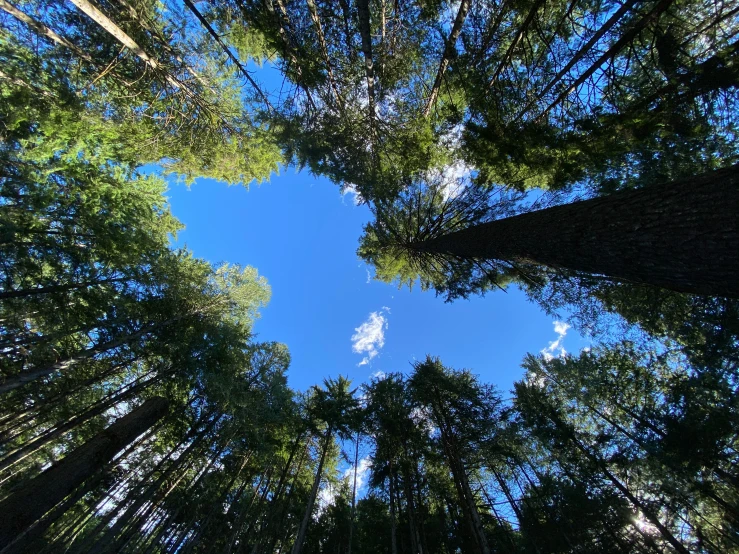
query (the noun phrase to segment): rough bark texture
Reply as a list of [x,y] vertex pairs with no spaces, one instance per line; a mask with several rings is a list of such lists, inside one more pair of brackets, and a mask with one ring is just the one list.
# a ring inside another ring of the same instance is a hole
[[5,547],[17,536],[60,502],[86,480],[102,468],[121,450],[153,425],[165,415],[168,409],[168,400],[156,396],[114,423],[22,487],[0,503],[0,549]]
[[443,253],[468,258],[528,261],[549,266],[608,276],[617,279],[654,285],[681,292],[739,298],[739,216],[739,165],[695,177],[636,190],[623,191],[607,196],[531,212],[475,226],[415,245],[419,251]]

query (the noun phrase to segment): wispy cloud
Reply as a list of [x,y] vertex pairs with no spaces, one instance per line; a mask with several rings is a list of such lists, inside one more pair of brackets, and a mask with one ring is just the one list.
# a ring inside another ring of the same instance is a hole
[[382,380],[386,378],[386,373],[382,371],[379,370],[374,372],[369,376],[374,379]]
[[[372,466],[369,456],[359,459],[357,470],[357,478],[356,485],[358,493],[362,489],[365,484],[367,479],[366,475]],[[350,487],[353,487],[354,468],[353,465],[343,472],[343,478],[348,480]]]
[[348,199],[355,205],[361,204],[363,200],[355,185],[351,183],[344,183],[341,188],[342,200],[349,198]]
[[556,356],[565,356],[567,353],[562,344],[567,332],[571,327],[568,323],[560,321],[553,321],[554,330],[557,335],[557,339],[550,342],[548,346],[540,351],[543,356],[547,361],[552,359]]
[[[339,491],[338,487],[328,482],[320,491],[318,495],[318,508],[317,517],[328,507],[333,504]],[[372,465],[369,456],[360,459],[357,465],[357,479],[356,483],[357,497],[359,498],[363,497],[362,490],[367,481],[367,472],[371,469]],[[354,468],[353,464],[342,473],[342,480],[349,484],[350,492],[353,486]]]
[[373,358],[377,356],[384,345],[385,341],[384,333],[388,326],[387,315],[390,311],[389,307],[384,307],[380,310],[369,314],[368,319],[357,328],[351,338],[352,344],[352,350],[354,353],[364,355],[363,360],[356,365],[360,366],[368,364]]

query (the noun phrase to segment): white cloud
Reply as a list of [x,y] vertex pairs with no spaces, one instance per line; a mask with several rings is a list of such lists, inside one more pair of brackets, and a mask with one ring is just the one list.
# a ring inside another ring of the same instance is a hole
[[548,361],[552,359],[556,356],[565,356],[567,352],[562,345],[564,339],[571,326],[567,322],[555,321],[553,323],[555,333],[558,335],[556,340],[550,342],[548,346],[540,351],[544,358]]
[[[356,485],[358,494],[365,484],[367,479],[366,475],[368,471],[372,466],[370,458],[368,456],[359,460],[358,464]],[[354,468],[352,463],[352,466],[345,470],[343,476],[349,482],[350,488],[353,487]]]
[[[317,517],[329,506],[333,504],[338,493],[338,487],[328,482],[319,492],[317,500],[318,504],[318,508]],[[371,469],[372,465],[369,456],[358,460],[356,488],[358,498],[362,497],[361,492],[367,481],[367,472]],[[342,480],[348,483],[350,492],[353,486],[354,468],[353,463],[349,468],[344,471],[342,476]]]
[[378,370],[379,371],[376,371],[370,375],[371,378],[376,379],[382,380],[386,378],[386,373],[382,371]]
[[351,183],[344,183],[341,188],[342,201],[347,198],[351,200],[354,205],[358,205],[362,203],[363,200],[355,185]]
[[371,279],[372,277],[370,272],[367,268],[366,270],[366,276],[367,274],[366,284],[370,284],[371,283]]
[[371,360],[378,355],[385,342],[384,334],[389,325],[386,316],[391,310],[386,307],[382,307],[379,311],[370,313],[367,320],[357,328],[351,338],[352,344],[352,351],[357,354],[364,354],[365,356],[358,366],[366,365]]

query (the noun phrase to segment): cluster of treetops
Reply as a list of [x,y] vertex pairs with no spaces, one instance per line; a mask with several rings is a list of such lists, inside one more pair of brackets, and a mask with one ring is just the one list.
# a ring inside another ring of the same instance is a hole
[[[413,0],[212,0],[206,1],[92,0],[0,2],[0,552],[447,553],[739,553],[739,255],[739,173],[736,169],[739,3],[704,0]],[[170,245],[181,224],[168,212],[164,176],[172,174],[246,184],[267,179],[282,164],[308,168],[357,193],[376,215],[360,242],[359,253],[385,281],[434,289],[448,301],[516,284],[551,314],[564,309],[599,346],[561,359],[527,355],[524,375],[508,399],[469,372],[428,359],[355,388],[341,376],[301,393],[287,387],[288,350],[283,344],[258,342],[251,329],[271,290],[254,268],[210,264]],[[259,83],[255,65],[266,62],[280,79],[276,89]],[[366,488],[357,494],[357,467],[367,467]]]

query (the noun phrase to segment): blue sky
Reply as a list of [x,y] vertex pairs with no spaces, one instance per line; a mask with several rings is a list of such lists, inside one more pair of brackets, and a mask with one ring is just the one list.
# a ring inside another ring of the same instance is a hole
[[440,357],[447,366],[470,369],[506,393],[521,375],[520,361],[527,352],[539,352],[559,340],[551,350],[557,355],[562,347],[575,353],[588,344],[573,331],[557,324],[516,290],[490,292],[489,296],[446,304],[431,291],[402,289],[369,279],[372,269],[357,258],[356,251],[363,224],[372,216],[366,206],[356,206],[351,195],[342,196],[337,186],[307,173],[286,169],[268,183],[248,189],[206,180],[198,181],[189,188],[172,180],[168,194],[174,215],[187,227],[178,236],[178,245],[186,245],[195,255],[216,263],[224,261],[255,266],[271,285],[272,298],[255,327],[259,340],[276,340],[287,344],[293,357],[288,376],[290,386],[301,391],[329,376],[347,375],[357,386],[376,372],[411,371],[410,362],[429,354]]

